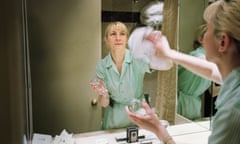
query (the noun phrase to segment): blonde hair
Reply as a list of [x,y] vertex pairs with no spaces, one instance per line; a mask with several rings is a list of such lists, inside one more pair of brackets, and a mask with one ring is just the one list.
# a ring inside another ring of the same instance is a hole
[[207,30],[206,24],[201,24],[203,25],[200,25],[197,29],[195,33],[195,39],[193,44],[193,48],[195,49],[200,46],[201,46],[201,43],[198,41],[201,39],[203,39],[204,35]]
[[127,27],[124,23],[117,21],[115,22],[113,22],[109,23],[105,30],[105,36],[104,34],[105,38],[107,38],[109,33],[111,30],[111,29],[118,28],[124,31],[127,35],[127,38],[129,36],[129,32]]
[[218,0],[207,7],[204,13],[204,19],[208,22],[213,22],[214,26],[214,32],[217,37],[218,37],[220,33],[224,32],[228,34],[236,43],[239,48],[240,48],[240,0]]

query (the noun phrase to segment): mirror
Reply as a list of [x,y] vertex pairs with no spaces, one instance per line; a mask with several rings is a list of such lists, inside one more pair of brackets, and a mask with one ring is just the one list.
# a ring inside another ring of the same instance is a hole
[[[91,101],[97,97],[93,90],[90,87],[89,82],[95,74],[95,68],[96,62],[100,60],[105,54],[105,50],[101,49],[102,41],[101,33],[107,22],[110,15],[114,14],[114,18],[116,18],[116,14],[123,18],[122,22],[126,22],[130,29],[138,24],[139,9],[150,1],[133,0],[109,1],[69,0],[35,1],[27,0],[27,19],[29,43],[31,80],[32,100],[33,133],[40,133],[49,134],[53,136],[60,134],[63,128],[72,133],[90,132],[100,130],[101,126],[101,120],[102,112],[100,107],[91,105]],[[144,92],[151,96],[152,105],[154,105],[154,97],[156,94],[156,73],[146,76]],[[109,15],[108,11],[116,11]],[[102,10],[105,6],[108,8]]]
[[[89,85],[90,80],[94,75],[96,62],[106,55],[107,51],[102,42],[101,34],[107,23],[118,18],[127,24],[130,30],[139,24],[139,12],[141,8],[153,0],[123,0],[119,1],[107,0],[98,1],[80,0],[58,0],[46,1],[48,0],[35,1],[27,0],[27,20],[29,43],[32,98],[33,132],[38,133],[50,134],[54,136],[60,133],[64,129],[72,133],[79,133],[100,130],[102,113],[100,107],[91,105],[91,101],[96,98],[96,95]],[[154,107],[157,85],[157,73],[153,73],[146,76],[144,92],[149,94],[151,98],[151,103]],[[180,37],[184,38],[187,36],[180,31]],[[185,44],[184,39],[180,39],[180,45]],[[194,3],[189,0],[188,3]],[[183,21],[180,20],[180,26]]]
[[[190,73],[185,69],[178,65],[178,101],[177,112],[182,115],[188,119],[196,121],[208,119],[215,113],[213,105],[214,101],[217,97],[212,97],[212,91],[215,90],[215,85],[211,83],[211,82],[195,76],[191,73]],[[191,53],[191,55],[204,57],[204,54],[199,47],[197,51],[193,46],[196,39],[197,28],[204,23],[203,14],[205,7],[209,4],[209,0],[199,0],[195,1],[187,0],[180,0],[179,19],[179,51],[186,53]]]

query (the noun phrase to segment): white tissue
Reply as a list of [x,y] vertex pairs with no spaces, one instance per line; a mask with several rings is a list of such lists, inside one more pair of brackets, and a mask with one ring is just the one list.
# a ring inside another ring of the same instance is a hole
[[150,41],[145,39],[145,37],[149,35],[153,30],[153,28],[151,27],[139,27],[141,28],[136,28],[131,34],[129,38],[128,45],[133,54],[134,57],[139,58],[147,58],[151,67],[152,68],[158,70],[169,70],[172,66],[173,65],[171,60],[164,59],[157,56],[156,55],[156,50],[153,45]]
[[36,133],[34,133],[33,136],[32,144],[51,144],[52,142],[52,136],[51,135]]
[[70,134],[64,129],[58,137],[57,135],[54,139],[53,144],[74,144],[74,139],[72,138],[72,134]]

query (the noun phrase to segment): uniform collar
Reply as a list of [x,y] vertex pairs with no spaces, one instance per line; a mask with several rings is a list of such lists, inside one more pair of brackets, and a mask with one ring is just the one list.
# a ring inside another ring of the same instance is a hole
[[[127,48],[126,51],[126,53],[125,54],[123,63],[130,64],[132,63],[132,57],[130,52]],[[106,68],[108,68],[108,69],[114,65],[115,65],[113,61],[110,52],[107,56],[106,63]]]

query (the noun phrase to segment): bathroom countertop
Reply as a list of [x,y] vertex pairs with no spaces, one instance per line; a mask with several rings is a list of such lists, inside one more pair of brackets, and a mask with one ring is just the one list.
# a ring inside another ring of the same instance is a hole
[[[207,144],[208,138],[211,132],[209,129],[209,122],[203,121],[205,122],[194,122],[175,125],[170,126],[167,128],[170,134],[176,142],[178,144],[193,144],[191,143],[198,144]],[[125,141],[118,142],[117,143],[116,138],[125,138],[126,136],[126,130],[124,129],[116,129],[118,130],[113,130],[99,131],[91,132],[76,134],[73,136],[75,140],[75,144],[123,144],[127,144],[127,142]],[[143,129],[139,129],[139,136],[143,135],[146,137],[143,139],[139,139],[139,142],[134,143],[137,144],[143,144],[148,142],[152,142],[152,144],[161,144],[163,143],[159,140],[157,138],[154,134],[148,131]]]

